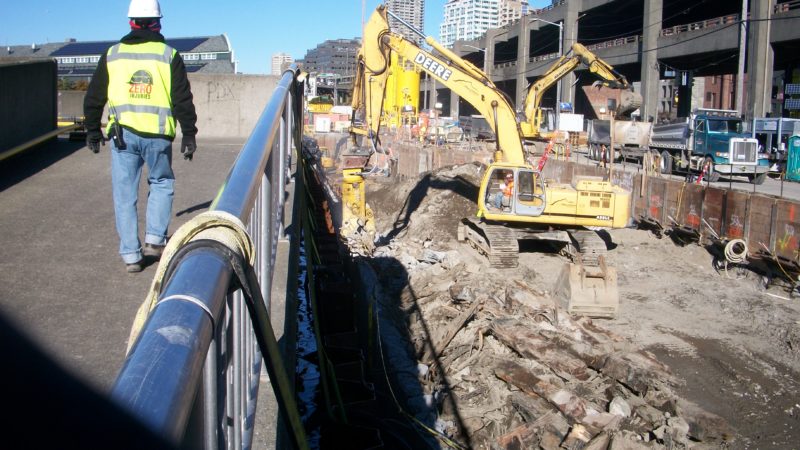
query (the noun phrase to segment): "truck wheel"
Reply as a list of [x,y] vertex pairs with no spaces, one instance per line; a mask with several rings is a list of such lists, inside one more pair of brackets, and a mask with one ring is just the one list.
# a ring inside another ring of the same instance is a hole
[[707,166],[706,170],[706,174],[705,176],[709,182],[717,182],[720,177],[720,173],[715,171],[715,165],[712,158],[707,156],[704,161],[704,166]]
[[765,172],[766,173],[748,175],[749,180],[752,184],[759,185],[763,184],[767,177],[767,173]]
[[668,174],[666,175],[672,174],[673,162],[673,158],[671,154],[665,150],[661,154],[660,165],[660,169],[662,174]]

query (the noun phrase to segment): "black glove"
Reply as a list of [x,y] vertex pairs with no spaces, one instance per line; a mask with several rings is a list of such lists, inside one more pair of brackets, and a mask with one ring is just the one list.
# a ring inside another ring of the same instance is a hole
[[105,140],[101,131],[99,130],[87,131],[87,147],[95,154],[99,153],[101,145],[105,145]]
[[181,151],[184,155],[184,159],[191,161],[193,157],[193,155],[197,148],[195,136],[188,136],[184,135],[182,138],[181,147]]

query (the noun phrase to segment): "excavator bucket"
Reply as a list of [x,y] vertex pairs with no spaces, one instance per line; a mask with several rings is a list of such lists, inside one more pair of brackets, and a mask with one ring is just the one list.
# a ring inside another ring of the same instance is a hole
[[619,295],[617,283],[617,273],[615,268],[606,266],[603,260],[598,267],[588,267],[578,263],[565,263],[556,282],[554,292],[566,302],[568,312],[572,314],[600,318],[616,318],[619,304]]

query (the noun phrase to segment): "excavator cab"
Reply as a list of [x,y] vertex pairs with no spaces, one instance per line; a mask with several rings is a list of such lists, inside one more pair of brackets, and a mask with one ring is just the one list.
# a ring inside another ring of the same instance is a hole
[[[538,216],[542,214],[547,203],[545,191],[544,180],[540,172],[524,167],[495,166],[488,169],[486,178],[485,195],[485,202],[487,210],[494,213],[529,216]],[[512,184],[512,196],[503,195],[510,180]]]
[[537,216],[541,215],[545,208],[547,202],[542,174],[536,171],[524,169],[520,169],[517,174],[518,182],[518,187],[516,195],[518,201],[516,207],[517,214],[528,216]]

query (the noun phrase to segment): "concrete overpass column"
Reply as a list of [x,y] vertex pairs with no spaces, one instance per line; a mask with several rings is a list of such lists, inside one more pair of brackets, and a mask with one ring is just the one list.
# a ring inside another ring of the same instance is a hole
[[[572,45],[577,42],[578,30],[578,22],[579,14],[582,8],[583,0],[571,0],[564,3],[566,8],[563,28],[563,51],[565,54],[570,50]],[[576,79],[575,73],[573,72],[562,78],[561,99],[558,101],[570,102],[574,108],[575,90],[574,86]]]
[[745,113],[747,120],[756,117],[763,117],[771,111],[771,100],[774,53],[769,38],[771,29],[772,5],[774,0],[750,0],[750,19],[748,28],[747,71],[747,96],[742,109]]
[[644,0],[642,53],[640,58],[641,66],[641,84],[643,103],[640,111],[642,120],[648,120],[651,116],[655,121],[658,117],[660,74],[657,55],[658,38],[661,30],[660,23],[662,19],[663,0]]
[[484,67],[483,69],[489,79],[491,79],[494,71],[495,47],[495,42],[497,35],[497,30],[491,29],[486,31],[485,38]]
[[525,17],[516,23],[519,28],[518,38],[517,59],[516,92],[515,105],[516,109],[521,109],[524,101],[528,85],[527,77],[525,75],[529,58],[530,38],[530,21]]

